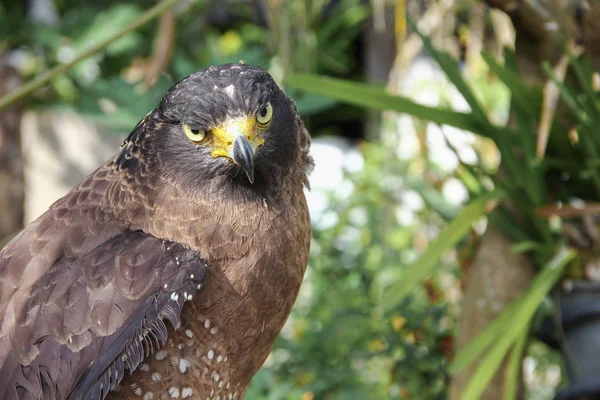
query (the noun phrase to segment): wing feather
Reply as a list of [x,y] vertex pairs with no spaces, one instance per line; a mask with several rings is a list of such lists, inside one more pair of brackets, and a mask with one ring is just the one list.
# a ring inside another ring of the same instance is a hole
[[[58,236],[35,246],[11,242],[9,254],[0,251],[0,299],[7,307],[0,312],[0,399],[103,399],[121,380],[126,370],[133,371],[145,357],[165,342],[168,333],[163,319],[168,320],[175,328],[179,326],[182,307],[187,297],[195,294],[203,284],[206,274],[206,264],[197,252],[142,232],[125,230],[98,244],[97,238],[79,240],[78,246],[85,242],[96,245],[87,250],[65,255],[65,251],[56,244],[66,234],[55,231],[45,222],[39,224],[45,232],[53,232]],[[111,227],[96,230],[101,236],[120,229]],[[21,240],[34,240],[35,234],[25,232]],[[21,256],[17,249],[28,251],[29,259]],[[19,260],[20,267],[11,265],[13,260]],[[48,264],[36,261],[37,256]],[[25,271],[35,275],[26,277]]]

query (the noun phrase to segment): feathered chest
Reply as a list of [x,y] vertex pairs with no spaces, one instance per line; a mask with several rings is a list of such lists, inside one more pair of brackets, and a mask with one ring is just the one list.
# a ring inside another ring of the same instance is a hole
[[[180,329],[169,332],[166,346],[154,355],[123,387],[119,393],[120,399],[129,392],[132,397],[149,386],[155,386],[157,392],[198,395],[202,398],[233,398],[242,396],[251,378],[262,365],[290,312],[299,290],[305,272],[310,242],[310,221],[304,196],[300,190],[300,195],[282,204],[272,205],[265,201],[242,205],[221,203],[219,210],[208,211],[207,200],[197,199],[191,202],[175,192],[163,196],[163,205],[170,203],[170,220],[155,216],[163,215],[156,209],[154,218],[146,218],[143,229],[181,243],[198,251],[208,262],[206,283],[202,289],[183,309]],[[184,210],[183,203],[187,203],[185,210],[178,218],[173,218],[174,208]]]

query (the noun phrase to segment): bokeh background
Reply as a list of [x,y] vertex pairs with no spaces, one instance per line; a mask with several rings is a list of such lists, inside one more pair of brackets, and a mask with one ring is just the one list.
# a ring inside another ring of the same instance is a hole
[[[479,371],[480,388],[464,394],[466,382],[451,365],[459,351],[481,330],[515,298],[525,292],[548,258],[533,235],[523,237],[520,222],[535,217],[531,209],[564,199],[545,190],[539,201],[514,202],[530,211],[525,218],[497,220],[503,228],[491,242],[519,239],[504,246],[532,258],[532,268],[493,247],[490,252],[497,257],[477,270],[477,257],[489,219],[483,217],[490,207],[464,219],[465,204],[496,188],[530,187],[526,178],[542,164],[534,162],[548,137],[561,92],[571,94],[576,105],[582,101],[576,89],[556,89],[564,79],[560,54],[584,53],[567,43],[591,47],[578,29],[586,20],[587,2],[488,1],[462,0],[222,0],[179,0],[153,20],[114,41],[0,112],[0,237],[10,238],[117,150],[122,140],[174,82],[203,67],[242,60],[265,68],[297,103],[313,139],[312,151],[316,165],[307,194],[314,226],[309,268],[297,304],[264,367],[253,379],[247,399],[389,399],[503,398],[549,399],[569,384],[560,352],[535,327],[557,308],[542,292],[518,338]],[[63,65],[133,23],[159,2],[152,0],[2,0],[0,7],[0,96],[53,67]],[[564,123],[558,146],[571,146],[584,123]],[[581,161],[568,154],[559,166],[576,171]],[[435,240],[458,218],[460,226],[435,244]],[[595,101],[581,112],[598,118]],[[561,236],[545,218],[538,233],[550,226],[550,235]],[[502,171],[508,152],[515,155],[506,173]],[[537,178],[552,182],[545,168]],[[314,81],[324,75],[344,81]],[[597,91],[590,77],[588,90]],[[358,86],[335,86],[341,82]]]

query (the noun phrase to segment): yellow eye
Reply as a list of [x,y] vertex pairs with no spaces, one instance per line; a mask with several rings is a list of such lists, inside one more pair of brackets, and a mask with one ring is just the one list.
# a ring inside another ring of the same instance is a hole
[[266,103],[268,104],[260,110],[256,117],[257,122],[261,125],[266,125],[271,121],[273,114],[273,109],[270,103]]
[[193,129],[188,125],[184,123],[183,124],[183,128],[186,135],[189,140],[195,143],[200,143],[205,138],[206,134],[207,133],[203,130],[197,129]]

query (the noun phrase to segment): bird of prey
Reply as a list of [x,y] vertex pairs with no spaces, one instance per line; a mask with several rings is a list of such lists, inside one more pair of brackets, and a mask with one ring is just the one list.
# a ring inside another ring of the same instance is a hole
[[116,154],[29,225],[0,252],[0,399],[181,399],[242,399],[252,376],[261,367],[290,312],[304,276],[310,243],[310,221],[304,193],[312,160],[309,155],[310,138],[293,103],[263,69],[241,63],[209,67],[178,82],[166,94],[155,109],[138,123]]

